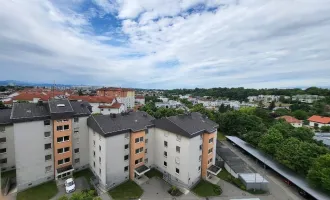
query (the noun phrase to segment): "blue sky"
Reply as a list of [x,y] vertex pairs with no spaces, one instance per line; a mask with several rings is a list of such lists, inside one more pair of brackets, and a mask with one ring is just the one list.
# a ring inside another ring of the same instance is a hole
[[174,88],[217,87],[241,87],[256,88],[330,86],[330,0],[156,0],[35,0],[31,1],[21,0],[5,0],[0,7],[0,79],[50,83],[54,81],[65,84],[75,84],[168,89]]

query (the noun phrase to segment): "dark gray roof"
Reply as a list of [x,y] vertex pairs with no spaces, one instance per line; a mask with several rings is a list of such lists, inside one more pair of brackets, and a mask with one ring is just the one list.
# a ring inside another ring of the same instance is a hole
[[14,103],[12,110],[11,116],[11,120],[14,122],[20,122],[29,121],[42,120],[49,119],[50,117],[50,115],[48,105],[47,103]]
[[73,117],[74,111],[71,105],[69,100],[65,99],[62,99],[58,100],[52,100],[48,101],[49,107],[50,112],[52,120],[53,119],[58,119],[69,118]]
[[192,113],[183,115],[181,115],[173,116],[156,120],[155,121],[155,126],[162,129],[190,138],[194,137],[202,133],[211,133],[217,130],[218,124],[209,119],[205,116],[199,113],[195,112]]
[[70,101],[70,103],[74,111],[74,116],[89,116],[91,114],[90,107],[91,107],[89,103],[84,101],[79,102],[77,101]]
[[12,109],[0,109],[0,125],[7,125],[12,124],[12,120],[11,122],[10,117]]
[[256,149],[244,141],[237,137],[231,136],[226,136],[230,141],[234,143],[238,146],[243,149],[247,152],[252,155],[260,161],[264,163],[275,171],[280,174],[294,184],[315,198],[321,200],[329,200],[330,198],[330,197],[323,192],[311,187],[305,178],[297,174],[293,171],[284,166],[271,158],[262,152]]
[[249,173],[253,172],[248,168],[248,166],[244,161],[228,148],[224,146],[223,146],[221,142],[217,141],[216,150],[217,155],[219,155],[230,168],[236,173]]
[[[76,117],[85,116],[89,116],[91,113],[89,109],[90,105],[88,102],[71,102],[67,100],[52,100],[47,103],[41,103],[43,102],[35,103],[14,103],[12,110],[11,117],[12,122],[20,122],[33,121],[49,119],[62,119]],[[63,104],[66,106],[57,108],[57,104]],[[51,108],[53,112],[50,111]]]
[[146,128],[154,125],[152,121],[154,118],[149,115],[145,112],[138,111],[136,112],[131,112],[124,114],[97,115],[93,115],[88,118],[87,122],[88,126],[92,128],[95,131],[107,137],[116,135],[127,132],[135,132],[146,129]]

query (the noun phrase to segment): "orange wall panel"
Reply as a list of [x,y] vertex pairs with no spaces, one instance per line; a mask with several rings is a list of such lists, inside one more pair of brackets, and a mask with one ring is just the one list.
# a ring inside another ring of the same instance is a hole
[[[210,160],[210,158],[213,158],[213,160],[215,159],[214,156],[214,151],[217,149],[214,149],[215,137],[215,133],[204,133],[203,136],[202,153],[202,177],[205,178],[206,178],[207,174],[207,169],[211,164],[212,163],[208,164],[208,160]],[[213,152],[210,154],[208,154],[208,150],[211,148],[213,148]],[[213,143],[209,143],[209,139],[214,138]]]
[[[130,179],[134,179],[134,169],[144,164],[145,148],[145,131],[139,131],[141,132],[137,132],[131,133],[130,142],[130,162],[129,160]],[[143,142],[135,143],[135,139],[140,137],[144,137]],[[135,150],[141,147],[142,147],[143,147],[143,151],[141,153],[135,154]],[[135,160],[139,159],[142,158],[142,162],[137,165],[135,165]]]

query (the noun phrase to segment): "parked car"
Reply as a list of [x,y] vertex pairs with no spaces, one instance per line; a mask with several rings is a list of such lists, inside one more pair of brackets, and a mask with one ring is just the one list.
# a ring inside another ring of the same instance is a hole
[[75,191],[76,187],[75,189],[75,183],[73,179],[71,178],[70,178],[66,180],[65,183],[65,187],[66,193],[70,193]]

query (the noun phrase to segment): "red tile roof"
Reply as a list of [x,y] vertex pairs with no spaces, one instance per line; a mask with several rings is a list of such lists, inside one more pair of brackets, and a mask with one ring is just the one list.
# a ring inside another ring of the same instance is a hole
[[70,101],[71,100],[82,100],[86,101],[90,103],[112,103],[114,99],[114,98],[109,97],[105,96],[80,96],[72,95],[68,97]]
[[278,119],[284,119],[286,122],[291,123],[302,123],[302,121],[295,118],[291,116],[283,116],[275,118]]
[[120,103],[115,103],[111,105],[100,105],[97,107],[102,108],[113,108],[118,109],[124,104]]
[[38,98],[44,101],[50,100],[51,96],[39,93],[21,93],[18,95],[13,97],[13,101],[14,100],[20,101],[18,100],[25,101],[33,101],[34,98]]
[[145,97],[143,96],[135,96],[135,99],[145,99]]
[[315,115],[314,115],[308,119],[309,121],[316,122],[324,124],[330,124],[330,117],[326,117]]

